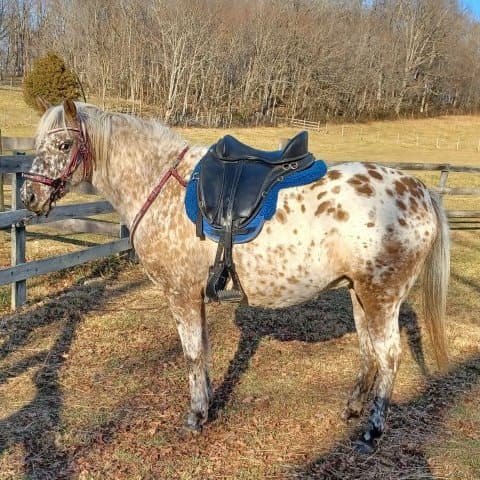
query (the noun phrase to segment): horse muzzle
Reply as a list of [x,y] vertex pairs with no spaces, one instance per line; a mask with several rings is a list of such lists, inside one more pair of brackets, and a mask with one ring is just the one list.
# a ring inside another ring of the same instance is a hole
[[24,184],[21,189],[21,198],[26,209],[33,212],[37,215],[47,215],[51,208],[51,193],[45,188],[38,188],[41,186],[32,184],[32,182],[27,180]]

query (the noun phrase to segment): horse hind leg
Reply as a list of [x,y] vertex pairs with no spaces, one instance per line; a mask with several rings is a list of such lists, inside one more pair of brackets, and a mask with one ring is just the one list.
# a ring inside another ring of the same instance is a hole
[[360,360],[360,369],[357,376],[354,387],[342,416],[345,421],[353,417],[359,417],[363,410],[374,381],[377,370],[376,359],[373,347],[368,330],[366,321],[365,312],[354,290],[350,288],[350,293],[352,301],[354,319],[357,333],[358,334],[361,359]]
[[398,320],[401,298],[387,300],[387,296],[380,294],[372,296],[370,291],[369,297],[376,300],[363,303],[367,321],[368,330],[375,357],[378,370],[374,393],[373,407],[366,426],[355,446],[360,453],[370,453],[375,449],[377,439],[381,437],[385,427],[386,418],[395,379],[399,367],[401,354],[400,335]]

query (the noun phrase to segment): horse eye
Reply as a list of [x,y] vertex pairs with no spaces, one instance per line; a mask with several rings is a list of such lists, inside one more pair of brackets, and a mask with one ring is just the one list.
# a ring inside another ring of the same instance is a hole
[[72,146],[72,142],[62,142],[58,147],[60,151],[64,152],[68,151],[71,147]]

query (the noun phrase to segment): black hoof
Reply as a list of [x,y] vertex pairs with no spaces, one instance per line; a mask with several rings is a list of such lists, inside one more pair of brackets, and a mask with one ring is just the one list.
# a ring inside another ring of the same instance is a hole
[[201,433],[203,426],[204,421],[202,420],[204,415],[194,412],[189,412],[186,420],[184,424],[183,430],[187,433],[197,434]]
[[362,439],[355,441],[353,447],[356,452],[362,455],[370,455],[374,453],[376,449],[376,446],[374,442],[368,442]]

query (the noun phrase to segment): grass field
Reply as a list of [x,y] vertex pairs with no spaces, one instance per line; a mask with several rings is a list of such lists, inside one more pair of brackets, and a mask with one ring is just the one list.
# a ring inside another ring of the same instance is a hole
[[[295,478],[299,479],[474,480],[480,479],[480,236],[478,231],[455,231],[452,235],[452,268],[448,307],[448,332],[453,367],[446,376],[437,376],[419,312],[419,294],[415,289],[401,311],[403,359],[395,387],[387,431],[375,455],[360,458],[350,448],[359,424],[345,425],[339,417],[356,374],[358,362],[357,343],[348,296],[343,290],[328,292],[308,304],[275,312],[256,309],[235,309],[228,306],[210,306],[207,311],[212,342],[212,372],[216,395],[214,417],[200,436],[185,436],[180,428],[188,397],[185,367],[180,344],[164,298],[152,286],[139,266],[116,257],[34,279],[29,284],[29,305],[14,313],[8,313],[8,289],[0,289],[3,313],[0,330],[0,479],[266,479]],[[328,133],[311,132],[311,149],[319,158],[432,162],[480,165],[480,155],[476,148],[480,117],[456,117],[427,120],[410,120],[352,125],[328,127]],[[21,123],[30,114],[21,104],[17,90],[0,91],[0,120],[14,118],[14,125],[1,123],[2,134],[9,136],[32,135],[34,126]],[[105,241],[97,237],[78,235],[30,240],[29,257],[35,258],[81,247],[80,243]],[[295,133],[289,128],[233,129],[241,140],[266,148],[276,148],[279,140]],[[195,143],[210,143],[226,132],[220,130],[182,129],[181,133]],[[0,262],[8,263],[9,235],[1,232]],[[451,185],[480,185],[478,177],[457,175]],[[480,208],[478,198],[455,200],[464,208]],[[444,148],[436,148],[436,136],[442,134]],[[468,147],[456,149],[459,135]]]

